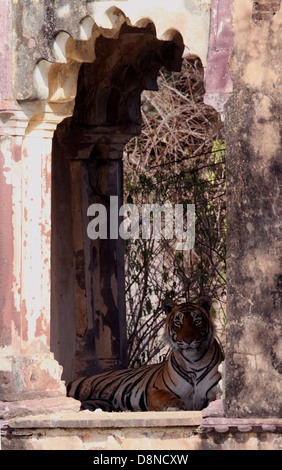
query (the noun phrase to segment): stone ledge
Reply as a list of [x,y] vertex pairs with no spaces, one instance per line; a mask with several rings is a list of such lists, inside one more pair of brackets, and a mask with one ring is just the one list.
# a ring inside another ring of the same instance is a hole
[[35,399],[10,402],[0,401],[0,419],[4,420],[23,417],[33,415],[41,415],[50,414],[57,411],[79,411],[80,407],[80,402],[72,398],[64,396],[58,397],[41,398]]
[[199,411],[137,412],[126,412],[114,413],[104,412],[100,409],[93,412],[86,410],[81,412],[67,411],[62,413],[56,412],[50,414],[30,416],[9,419],[6,423],[10,429],[27,429],[70,428],[82,429],[89,428],[126,428],[179,427],[199,427],[202,423],[202,413]]
[[0,424],[2,428],[8,430],[47,429],[98,429],[118,429],[125,428],[130,429],[143,428],[190,428],[200,433],[206,433],[213,431],[220,433],[237,432],[241,433],[258,432],[282,433],[282,418],[225,418],[224,413],[224,401],[220,400],[215,401],[202,411],[177,411],[147,412],[105,412],[99,409],[93,412],[88,410],[79,411],[80,402],[70,398],[62,397],[52,398],[10,403],[0,402]]

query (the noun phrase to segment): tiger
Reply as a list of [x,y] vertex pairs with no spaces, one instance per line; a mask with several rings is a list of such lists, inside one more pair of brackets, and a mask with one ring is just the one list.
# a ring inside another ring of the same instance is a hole
[[209,402],[216,398],[217,385],[222,376],[217,369],[224,358],[223,348],[215,335],[214,324],[210,314],[211,302],[208,297],[201,297],[195,302],[187,302],[178,304],[168,298],[164,303],[163,307],[167,315],[164,330],[164,338],[170,349],[167,358],[162,362],[133,369],[125,369],[105,372],[92,376],[86,376],[76,379],[67,386],[67,395],[81,401],[81,409],[87,409],[93,411],[98,408],[107,411],[156,411],[179,410],[201,410],[207,406]]

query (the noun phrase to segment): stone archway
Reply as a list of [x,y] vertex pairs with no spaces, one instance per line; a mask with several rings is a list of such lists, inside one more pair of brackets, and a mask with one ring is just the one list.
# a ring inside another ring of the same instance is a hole
[[[141,133],[140,94],[144,89],[157,90],[157,74],[161,66],[175,71],[180,70],[184,46],[180,33],[173,32],[171,40],[157,40],[154,24],[150,22],[141,27],[133,27],[124,22],[115,38],[98,37],[95,44],[95,62],[82,64],[79,72],[77,92],[73,115],[61,123],[55,133],[53,148],[53,272],[51,331],[51,346],[60,363],[64,365],[64,377],[67,381],[82,374],[91,374],[108,369],[127,367],[124,285],[124,266],[123,241],[117,233],[111,234],[110,219],[114,217],[110,203],[110,196],[118,196],[117,214],[123,202],[123,175],[122,164],[123,148],[130,138]],[[108,239],[91,241],[87,236],[87,208],[94,203],[101,203],[106,207],[108,216]],[[65,351],[73,351],[73,359],[69,354],[65,355]],[[65,249],[65,260],[61,255]],[[69,328],[66,336],[66,324]]]

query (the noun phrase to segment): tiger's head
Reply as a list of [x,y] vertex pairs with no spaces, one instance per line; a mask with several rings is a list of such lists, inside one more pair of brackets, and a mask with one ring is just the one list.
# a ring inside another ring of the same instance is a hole
[[197,350],[205,348],[209,346],[214,335],[214,325],[210,314],[211,300],[206,296],[201,298],[195,303],[186,302],[188,303],[177,304],[173,301],[168,299],[163,302],[163,307],[167,314],[165,326],[164,338],[173,349],[190,350]]

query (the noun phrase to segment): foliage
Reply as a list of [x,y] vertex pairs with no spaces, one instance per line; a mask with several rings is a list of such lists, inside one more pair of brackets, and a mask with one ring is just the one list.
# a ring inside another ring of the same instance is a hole
[[214,109],[204,104],[203,69],[200,60],[185,60],[180,74],[170,73],[163,71],[159,74],[159,92],[144,92],[142,107],[143,124],[141,135],[129,142],[125,150],[124,161],[124,170],[125,178],[124,187],[125,201],[138,205],[140,215],[142,204],[196,204],[195,246],[193,250],[180,251],[176,250],[176,239],[168,240],[163,237],[159,240],[153,239],[152,232],[149,239],[129,239],[125,241],[126,295],[128,334],[128,353],[131,366],[145,364],[153,360],[160,360],[163,346],[160,333],[165,320],[161,305],[167,296],[179,301],[195,299],[201,293],[206,293],[214,299],[212,314],[217,317],[223,329],[225,325],[224,307],[225,291],[225,234],[226,230],[225,211],[225,152],[222,121]]

